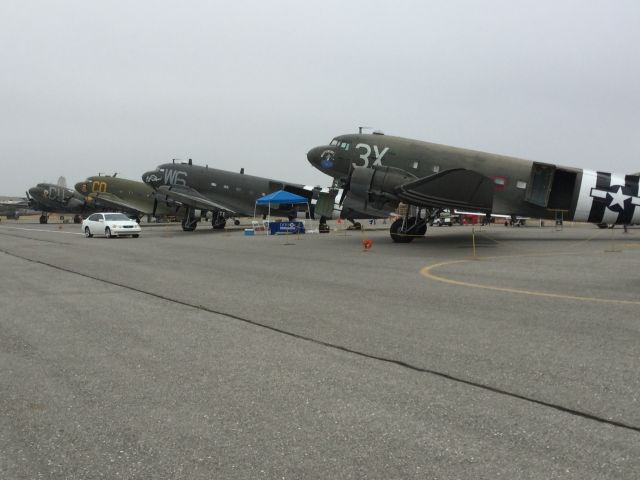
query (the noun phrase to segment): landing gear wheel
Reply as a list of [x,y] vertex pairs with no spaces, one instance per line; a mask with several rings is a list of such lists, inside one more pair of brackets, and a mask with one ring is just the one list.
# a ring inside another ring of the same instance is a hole
[[[216,230],[224,229],[226,225],[226,220],[224,212],[220,211],[214,211],[213,216],[211,221],[213,229]],[[236,219],[233,223],[238,222],[236,225],[240,222]]]
[[419,219],[416,217],[411,217],[408,219],[407,226],[408,234],[414,237],[417,236],[424,236],[427,231],[427,219]]
[[[393,222],[390,228],[390,234],[393,241],[397,243],[409,243],[413,240],[413,236],[407,234],[407,232],[413,225],[409,218],[403,230],[403,224],[404,220],[401,218]],[[415,218],[413,220],[415,223]]]
[[197,223],[197,222],[192,223],[188,223],[188,218],[184,218],[182,221],[182,227],[183,231],[193,231],[196,229]]
[[106,227],[105,230],[105,234],[106,238],[113,238],[113,236],[111,231],[109,227]]
[[85,227],[84,231],[85,235],[86,238],[90,238],[93,237],[93,234],[91,234],[89,227]]
[[39,218],[39,223],[42,224],[47,224],[48,222],[48,217],[45,215],[41,215]]
[[75,224],[79,224],[82,223],[82,216],[78,214],[76,214],[73,219],[73,220]]

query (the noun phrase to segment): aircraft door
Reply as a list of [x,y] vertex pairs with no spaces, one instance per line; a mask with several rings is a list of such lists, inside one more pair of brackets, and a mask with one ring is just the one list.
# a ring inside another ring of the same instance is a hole
[[547,207],[555,172],[555,166],[546,164],[537,163],[533,163],[530,178],[525,196],[525,200],[530,203],[542,207]]

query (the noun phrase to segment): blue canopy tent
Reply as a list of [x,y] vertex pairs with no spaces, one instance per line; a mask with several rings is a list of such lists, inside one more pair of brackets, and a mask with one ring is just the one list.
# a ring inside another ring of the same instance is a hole
[[[309,206],[308,199],[302,196],[283,190],[279,190],[268,194],[256,200],[256,207],[259,205],[268,205],[268,221],[270,221],[271,204],[279,205],[284,204],[284,205],[291,204],[295,205],[306,204],[307,206],[307,212],[309,212]],[[255,207],[254,209],[254,219],[255,217]]]

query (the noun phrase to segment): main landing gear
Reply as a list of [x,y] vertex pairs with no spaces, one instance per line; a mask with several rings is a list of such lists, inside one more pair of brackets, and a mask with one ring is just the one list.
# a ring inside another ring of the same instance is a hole
[[199,217],[195,215],[194,209],[187,207],[185,212],[185,216],[182,220],[182,227],[183,231],[193,231],[195,230],[200,219]]
[[223,229],[225,228],[226,223],[226,219],[224,213],[221,211],[217,211],[219,212],[215,212],[212,218],[212,226],[214,230]]
[[44,213],[39,217],[39,223],[42,224],[47,224],[48,222],[48,215]]
[[427,219],[420,216],[420,211],[418,211],[416,216],[408,216],[408,214],[401,218],[400,218],[393,222],[390,228],[390,235],[393,241],[397,243],[410,243],[414,238],[424,236],[427,230]]

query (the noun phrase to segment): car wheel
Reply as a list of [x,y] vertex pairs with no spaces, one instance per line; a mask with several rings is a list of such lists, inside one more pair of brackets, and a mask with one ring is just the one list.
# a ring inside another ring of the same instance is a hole
[[105,236],[108,238],[112,238],[113,236],[109,227],[106,227],[105,232]]
[[89,227],[85,227],[84,232],[85,233],[85,237],[89,238],[93,237],[93,234],[91,234]]
[[135,238],[139,238],[139,234],[133,234],[132,237]]

